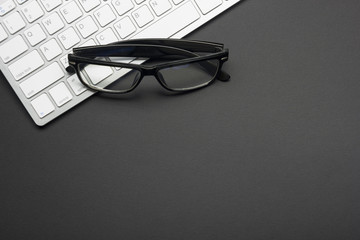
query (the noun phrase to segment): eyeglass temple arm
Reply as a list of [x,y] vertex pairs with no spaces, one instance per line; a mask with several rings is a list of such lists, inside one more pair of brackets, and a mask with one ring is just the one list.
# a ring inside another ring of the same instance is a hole
[[184,49],[190,51],[217,52],[221,51],[224,47],[224,44],[212,42],[200,41],[193,40],[175,39],[159,39],[153,38],[155,39],[138,39],[128,40],[111,43],[111,45],[135,44],[143,44],[164,46],[170,46],[172,47]]

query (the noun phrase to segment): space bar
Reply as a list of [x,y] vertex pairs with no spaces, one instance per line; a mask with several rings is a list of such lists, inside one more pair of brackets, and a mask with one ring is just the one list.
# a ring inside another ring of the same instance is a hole
[[199,14],[192,3],[189,1],[176,9],[153,24],[144,30],[132,37],[132,39],[147,38],[168,38],[180,31],[190,24],[200,18]]

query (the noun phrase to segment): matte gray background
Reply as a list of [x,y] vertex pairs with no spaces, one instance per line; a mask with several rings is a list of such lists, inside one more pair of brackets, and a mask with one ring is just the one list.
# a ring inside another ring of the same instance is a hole
[[217,82],[208,88],[188,94],[172,95],[163,90],[153,78],[145,79],[134,93],[116,98],[95,96],[45,127],[40,129],[31,120],[4,78],[0,78],[1,112],[0,125],[1,134],[0,189],[0,240],[29,239],[123,239],[288,239],[360,239],[360,147],[360,98],[360,0],[291,0],[246,0],[192,34],[188,38],[223,42],[230,50],[230,59],[223,68],[233,76],[229,83]]

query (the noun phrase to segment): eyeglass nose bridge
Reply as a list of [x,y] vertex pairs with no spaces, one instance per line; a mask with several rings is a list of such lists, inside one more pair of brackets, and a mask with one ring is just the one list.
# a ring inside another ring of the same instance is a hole
[[149,75],[153,75],[156,76],[158,69],[154,66],[143,66],[142,71],[143,76]]

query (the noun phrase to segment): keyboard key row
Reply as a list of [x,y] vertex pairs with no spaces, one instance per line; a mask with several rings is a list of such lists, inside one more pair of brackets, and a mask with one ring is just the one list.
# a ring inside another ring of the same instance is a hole
[[[201,17],[198,12],[192,3],[193,2],[187,2],[176,9],[156,22],[156,24],[151,25],[131,38],[135,39],[144,38],[149,38],[153,37],[153,33],[155,32],[157,33],[157,37],[162,38],[166,38],[172,36],[187,26],[195,21]],[[172,23],[172,27],[170,29],[168,26],[169,23]],[[186,12],[186,15],[183,13]]]
[[[49,94],[54,101],[57,107],[61,107],[73,99],[73,95],[68,88],[64,82],[60,82],[49,90]],[[31,100],[31,104],[36,112],[40,118],[42,118],[51,113],[55,111],[55,107],[48,94],[44,93]],[[66,79],[69,85],[75,94],[77,96],[86,91],[87,89],[79,80],[76,75],[74,75]]]

